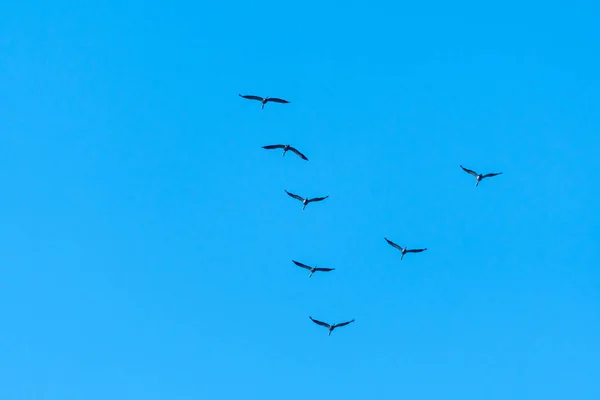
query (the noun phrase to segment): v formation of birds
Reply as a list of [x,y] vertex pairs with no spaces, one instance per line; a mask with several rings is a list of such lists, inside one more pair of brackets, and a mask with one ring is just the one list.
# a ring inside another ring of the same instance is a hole
[[[266,150],[282,149],[282,157],[290,150],[303,160],[308,161],[307,157],[297,149],[289,144],[274,144],[262,146]],[[263,97],[252,95],[246,95],[238,94],[242,98],[261,102],[261,109],[263,109],[268,102],[287,104],[291,102],[280,98],[272,97]],[[308,204],[312,202],[319,202],[328,198],[329,196],[309,198],[284,190],[286,194],[292,198],[302,202],[303,206],[302,210],[305,210]],[[391,246],[399,250],[401,254],[400,259],[401,261],[407,253],[420,253],[428,249],[426,248],[419,248],[411,249],[401,246],[385,237],[385,241]],[[309,315],[309,319],[318,325],[328,329],[329,336],[335,328],[345,326],[355,321],[354,319],[344,322],[331,324],[315,319]],[[481,174],[460,165],[461,169],[468,174],[476,178],[476,188],[483,179],[492,177],[503,174],[502,172]],[[309,270],[309,279],[316,272],[329,272],[335,270],[335,268],[325,268],[314,266],[310,266],[295,260],[291,260],[295,265],[301,268]]]

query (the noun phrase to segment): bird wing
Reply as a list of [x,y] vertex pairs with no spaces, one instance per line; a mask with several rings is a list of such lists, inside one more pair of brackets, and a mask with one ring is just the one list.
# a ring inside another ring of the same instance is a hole
[[482,179],[485,178],[491,177],[502,174],[502,172],[498,173],[489,173],[482,176]]
[[295,263],[298,266],[302,268],[309,269],[309,270],[312,268],[302,263],[298,262],[294,260],[292,260],[294,264]]
[[461,165],[459,166],[466,172],[476,177],[477,177],[478,174],[474,171],[466,168]]
[[283,99],[277,98],[268,98],[267,101],[268,102],[286,103],[291,103],[288,101]]
[[308,161],[307,157],[295,148],[294,147],[290,147],[289,150],[293,151],[295,153],[300,157],[303,159]]
[[384,238],[388,243],[389,244],[399,250],[402,251],[403,249],[402,247],[391,241],[386,238]]
[[281,144],[275,144],[277,145],[272,145],[262,146],[262,148],[267,149],[273,149],[284,148],[285,146]]
[[240,97],[247,99],[254,100],[263,101],[263,98],[258,96],[250,95],[243,95],[239,94]]
[[286,190],[285,191],[289,196],[294,198],[300,201],[301,201],[305,200],[301,197],[295,194],[291,193]]
[[308,202],[316,202],[324,200],[328,198],[330,196],[326,196],[324,197],[320,197],[309,199]]
[[407,249],[406,252],[409,253],[409,252],[412,253],[417,253],[427,250],[426,248],[421,248],[423,249]]
[[341,327],[349,324],[355,321],[354,319],[352,320],[345,322],[337,324],[334,324],[334,328]]
[[315,268],[315,271],[319,271],[328,272],[336,269],[334,268]]
[[308,317],[315,323],[322,326],[329,328],[330,326],[330,325],[324,322],[316,320],[317,319],[314,319],[310,316]]

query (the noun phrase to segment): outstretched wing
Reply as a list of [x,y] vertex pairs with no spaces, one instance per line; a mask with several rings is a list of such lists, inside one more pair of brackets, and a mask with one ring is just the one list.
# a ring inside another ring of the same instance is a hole
[[315,323],[322,326],[329,328],[330,326],[330,325],[324,322],[316,320],[317,319],[314,319],[310,316],[308,317]]
[[263,98],[258,96],[250,95],[245,95],[237,94],[241,97],[247,99],[253,100],[257,100],[262,102],[263,100]]
[[345,322],[337,324],[334,325],[334,328],[341,327],[349,324],[355,321],[354,319],[346,322]]
[[294,264],[295,263],[298,266],[302,268],[309,269],[309,270],[312,268],[302,263],[298,262],[294,260],[292,260]]
[[496,176],[502,174],[502,172],[498,173],[489,173],[482,176],[482,179],[485,178]]
[[316,202],[324,200],[328,198],[330,196],[326,196],[324,197],[320,197],[309,199],[308,202]]
[[478,174],[474,171],[466,168],[461,165],[460,166],[463,170],[471,175],[475,176],[476,178]]
[[421,248],[423,249],[407,249],[406,252],[409,253],[417,253],[422,252],[428,249],[424,248]]
[[281,144],[275,144],[277,145],[272,145],[262,146],[262,148],[267,149],[273,149],[284,148],[285,146]]
[[328,272],[333,270],[336,268],[315,268],[315,271],[319,271]]
[[294,147],[290,147],[289,150],[293,151],[295,153],[300,157],[303,159],[308,161],[307,157],[295,148]]
[[295,194],[291,193],[286,190],[284,190],[289,196],[296,199],[300,201],[301,201],[305,200],[301,197]]
[[384,238],[388,243],[389,244],[399,250],[402,251],[403,249],[402,247],[391,241],[386,238]]
[[268,98],[267,101],[268,102],[286,103],[291,103],[288,101],[283,99],[277,98]]

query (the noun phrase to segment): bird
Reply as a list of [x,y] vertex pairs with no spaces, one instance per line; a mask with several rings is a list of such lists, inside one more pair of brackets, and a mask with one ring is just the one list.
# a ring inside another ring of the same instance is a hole
[[303,154],[295,148],[293,147],[289,144],[284,145],[282,144],[274,144],[276,145],[271,145],[263,146],[261,147],[268,150],[275,149],[283,149],[282,157],[283,156],[285,156],[286,152],[289,150],[295,153],[301,158],[307,161],[308,161],[308,158]]
[[328,272],[336,269],[334,268],[317,268],[317,266],[313,267],[308,266],[304,264],[294,260],[292,260],[297,266],[310,270],[309,277],[309,278],[312,277],[313,273],[319,271]]
[[261,109],[264,109],[264,107],[267,102],[286,103],[290,103],[289,101],[279,98],[271,97],[273,98],[267,97],[263,98],[259,96],[249,95],[244,95],[238,94],[240,97],[251,100],[256,100],[261,102],[262,104]]
[[473,176],[476,177],[476,182],[475,186],[478,186],[479,183],[482,179],[495,176],[502,174],[502,172],[497,173],[479,174],[472,170],[466,168],[461,165],[460,166],[464,171]]
[[386,238],[384,238],[391,246],[401,251],[402,254],[401,259],[402,260],[405,254],[408,253],[418,253],[427,250],[427,248],[417,249],[410,249],[404,248]]
[[313,322],[317,324],[325,327],[329,329],[328,336],[332,335],[331,334],[331,333],[335,328],[344,326],[356,321],[353,319],[349,321],[337,324],[330,325],[330,324],[314,319],[310,316],[309,317]]
[[303,204],[303,211],[310,202],[314,202],[321,201],[328,198],[329,196],[313,198],[309,199],[310,198],[302,198],[302,197],[295,194],[291,193],[286,190],[285,191],[289,196],[302,202]]

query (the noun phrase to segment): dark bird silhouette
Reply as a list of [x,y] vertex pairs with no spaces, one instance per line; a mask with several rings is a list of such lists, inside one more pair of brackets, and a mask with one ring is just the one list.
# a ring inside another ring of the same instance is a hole
[[329,196],[313,198],[309,199],[310,198],[302,198],[302,197],[295,194],[291,193],[286,190],[285,191],[289,196],[302,202],[303,204],[303,210],[305,209],[307,205],[311,202],[316,202],[321,201],[328,198]]
[[265,104],[269,102],[284,103],[290,103],[289,101],[279,98],[271,97],[273,98],[267,97],[263,98],[259,96],[249,95],[243,95],[239,94],[240,97],[251,100],[256,100],[261,102],[262,104],[261,109],[264,109]]
[[328,272],[336,269],[334,268],[317,268],[317,266],[313,267],[308,266],[302,263],[292,260],[296,265],[302,268],[308,269],[310,271],[309,276],[309,278],[312,277],[313,273],[319,271]]
[[344,326],[350,324],[350,323],[355,321],[353,318],[352,320],[345,322],[331,325],[327,323],[313,319],[311,316],[308,317],[315,323],[319,325],[327,328],[329,332],[328,331],[328,336],[330,336],[332,331],[336,328]]
[[408,253],[418,253],[427,250],[427,248],[417,249],[410,249],[404,248],[386,238],[384,238],[391,246],[401,251],[402,255],[401,256],[401,260],[402,260],[405,254]]
[[303,154],[295,148],[288,144],[285,145],[281,144],[277,144],[275,145],[271,145],[263,146],[261,147],[268,150],[275,149],[283,149],[282,157],[283,156],[285,156],[286,152],[289,150],[295,153],[301,158],[307,161],[308,161],[308,158]]
[[472,170],[466,168],[461,165],[460,166],[464,171],[473,176],[476,178],[476,182],[475,186],[478,186],[479,182],[483,179],[495,176],[502,174],[502,172],[497,173],[479,174]]

